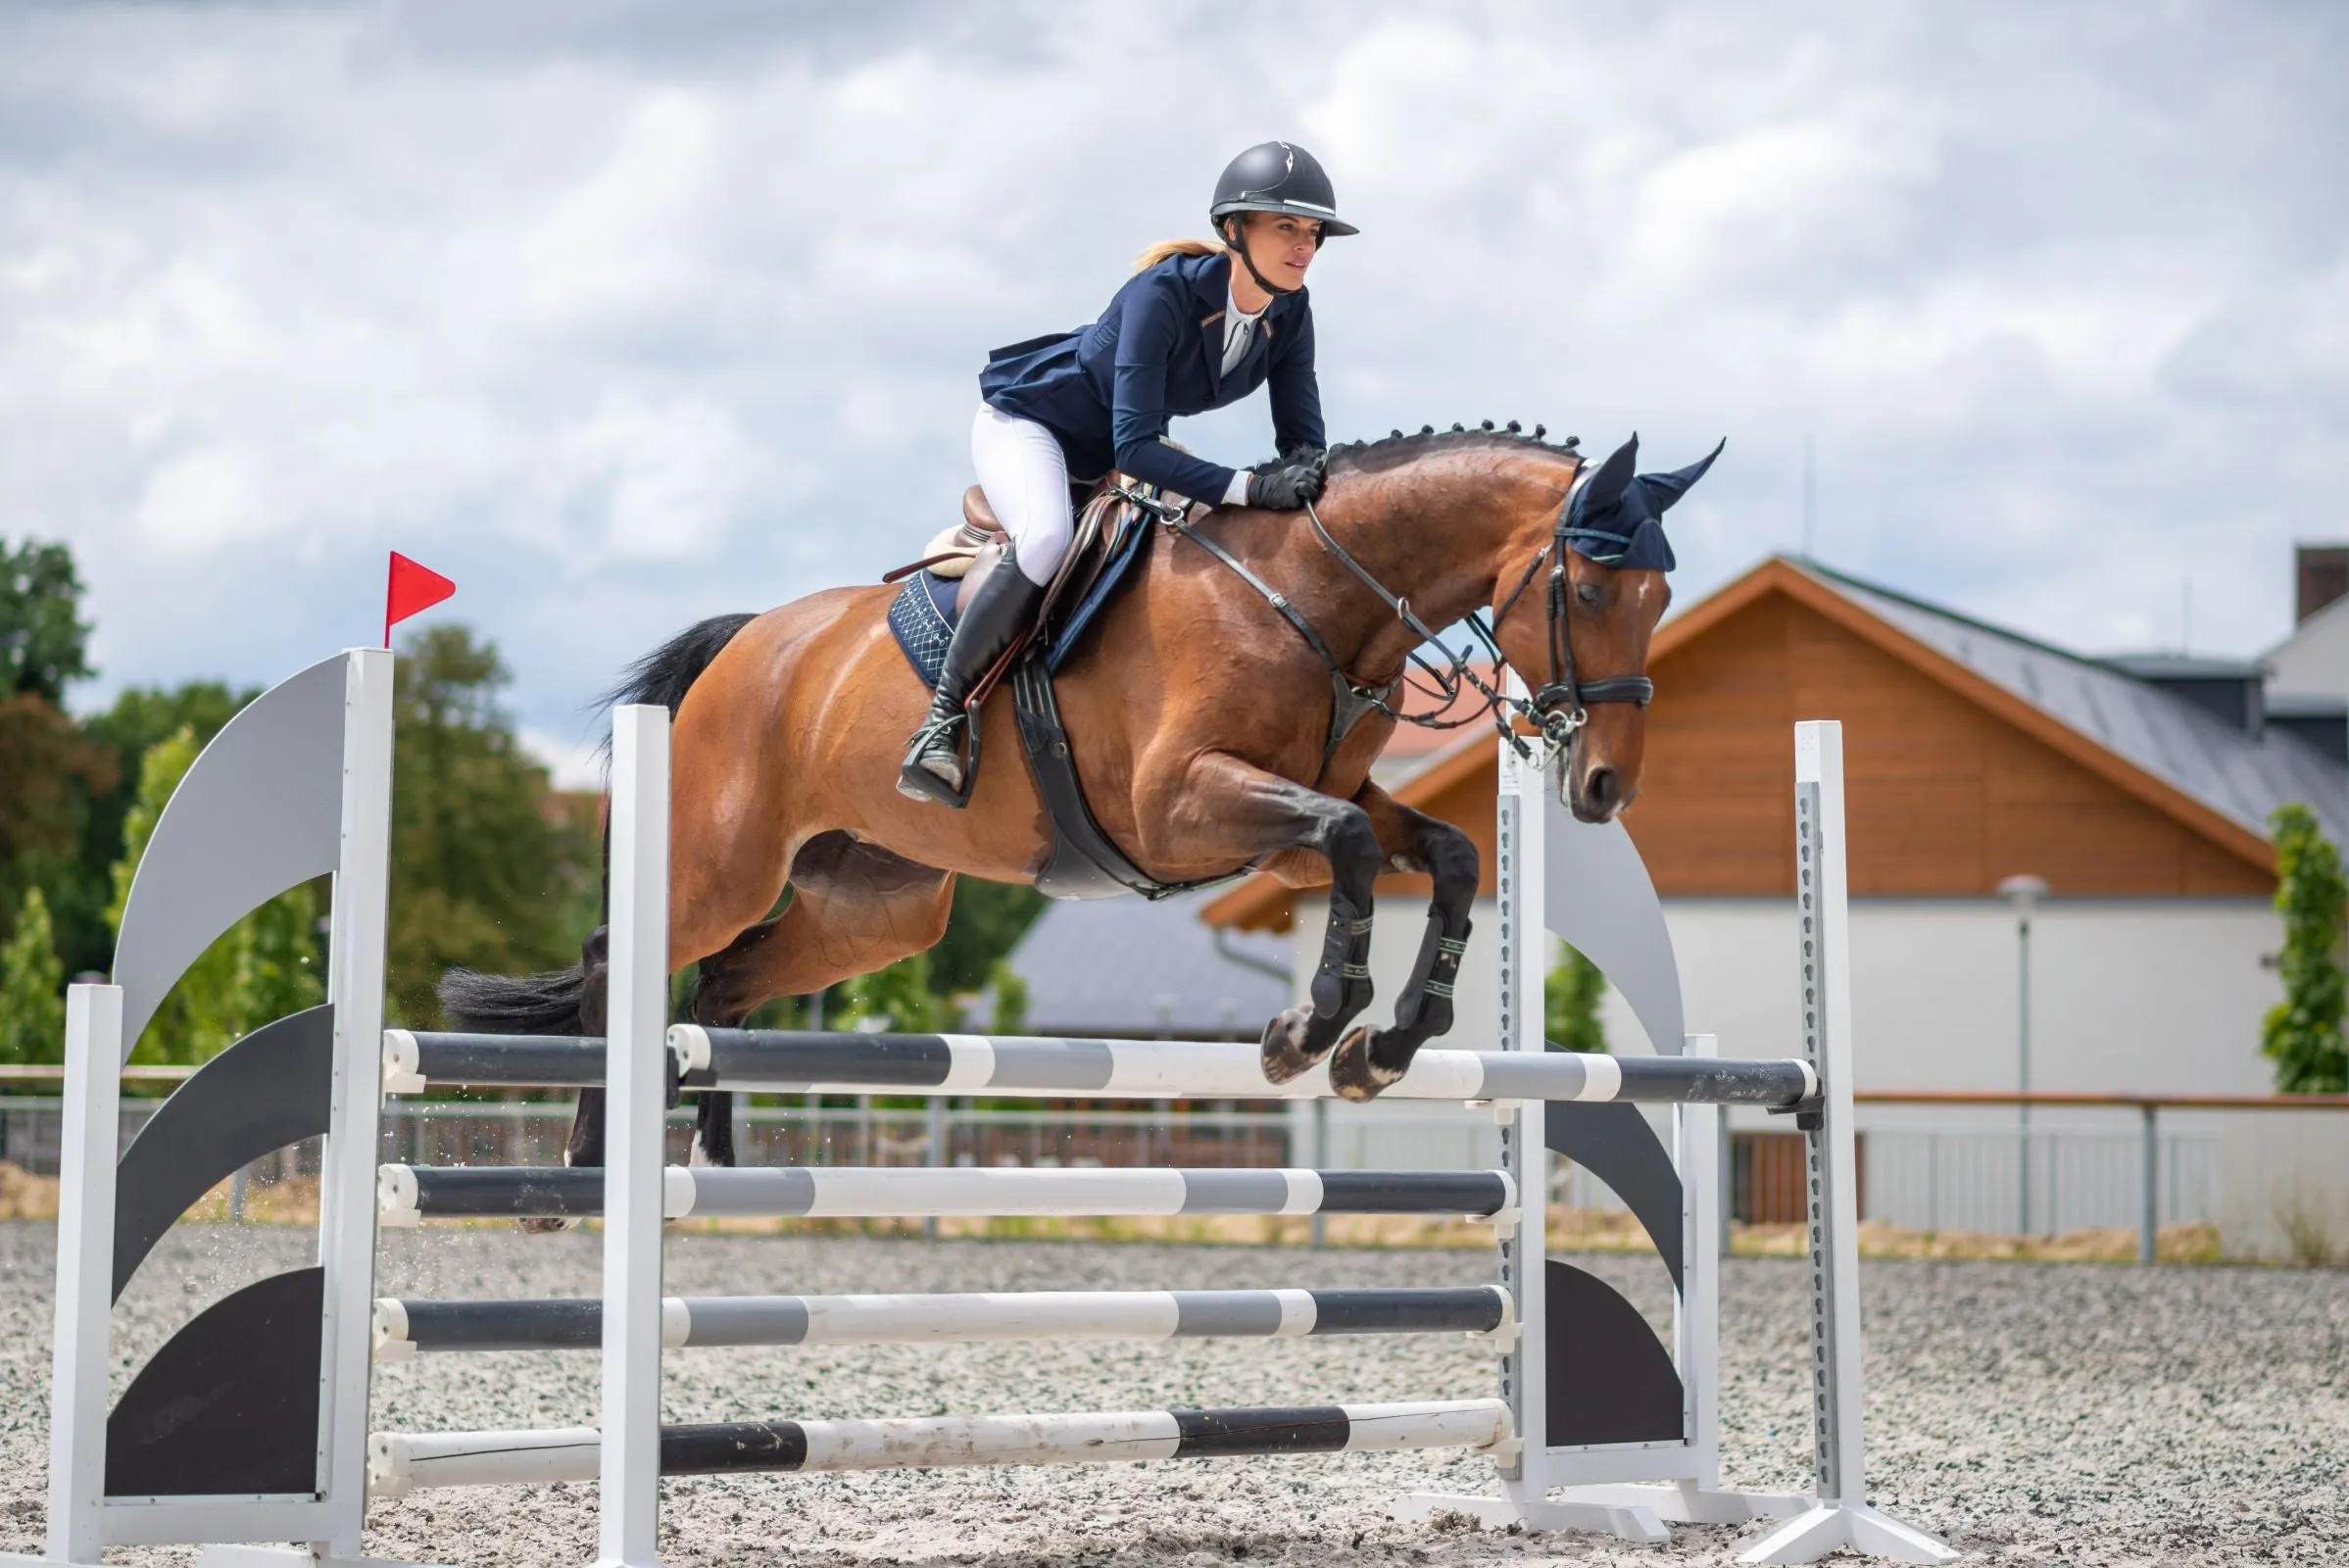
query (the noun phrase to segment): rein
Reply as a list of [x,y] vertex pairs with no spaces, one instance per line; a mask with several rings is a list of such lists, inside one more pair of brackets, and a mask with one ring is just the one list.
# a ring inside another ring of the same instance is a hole
[[[1535,752],[1511,721],[1511,714],[1531,720],[1543,735],[1542,766],[1561,753],[1588,719],[1588,705],[1614,702],[1649,706],[1654,682],[1643,674],[1579,678],[1571,644],[1571,595],[1566,554],[1574,540],[1594,538],[1628,548],[1628,536],[1570,523],[1572,505],[1595,467],[1583,463],[1559,509],[1552,536],[1531,559],[1510,592],[1489,618],[1473,611],[1463,620],[1497,667],[1505,662],[1496,636],[1498,624],[1516,605],[1546,559],[1551,563],[1546,591],[1548,680],[1528,699],[1513,697],[1477,676],[1464,651],[1452,652],[1410,607],[1406,598],[1389,589],[1335,537],[1309,500],[1304,509],[1321,546],[1384,603],[1424,647],[1433,643],[1446,662],[1441,669],[1414,647],[1403,673],[1384,688],[1362,686],[1340,664],[1316,630],[1292,602],[1227,549],[1189,522],[1189,510],[1124,486],[1116,491],[1120,497],[1209,553],[1265,600],[1299,635],[1322,662],[1340,701],[1322,761],[1325,766],[1355,715],[1372,710],[1395,721],[1433,730],[1450,730],[1488,719],[1523,759],[1534,760]],[[1430,714],[1412,714],[1397,709],[1394,698],[1405,686],[1442,705]],[[1484,701],[1470,713],[1449,720],[1439,715],[1457,702],[1464,687],[1473,688]],[[1414,664],[1436,683],[1432,688],[1409,679],[1409,666]]]

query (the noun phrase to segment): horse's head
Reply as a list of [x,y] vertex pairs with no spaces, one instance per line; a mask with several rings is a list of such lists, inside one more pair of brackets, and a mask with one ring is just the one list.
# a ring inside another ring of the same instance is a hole
[[1670,601],[1666,575],[1675,564],[1661,516],[1708,467],[1720,450],[1672,474],[1637,474],[1637,435],[1602,463],[1578,468],[1564,504],[1537,523],[1547,539],[1527,542],[1525,575],[1505,571],[1497,581],[1496,625],[1504,656],[1534,692],[1534,706],[1552,740],[1563,740],[1561,797],[1581,821],[1608,821],[1638,795],[1643,763],[1646,707],[1653,689],[1645,671],[1650,637]]

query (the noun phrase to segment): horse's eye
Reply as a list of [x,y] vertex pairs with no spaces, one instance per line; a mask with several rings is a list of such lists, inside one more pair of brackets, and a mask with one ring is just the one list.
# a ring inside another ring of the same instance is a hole
[[1597,584],[1590,582],[1576,583],[1578,601],[1584,605],[1595,607],[1602,603],[1604,598],[1604,590]]

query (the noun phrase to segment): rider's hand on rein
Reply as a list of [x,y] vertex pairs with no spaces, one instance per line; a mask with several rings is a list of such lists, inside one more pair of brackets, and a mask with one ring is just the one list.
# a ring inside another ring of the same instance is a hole
[[1248,481],[1248,503],[1251,508],[1285,511],[1299,510],[1322,494],[1324,480],[1323,468],[1319,462],[1284,461],[1281,465],[1252,472]]

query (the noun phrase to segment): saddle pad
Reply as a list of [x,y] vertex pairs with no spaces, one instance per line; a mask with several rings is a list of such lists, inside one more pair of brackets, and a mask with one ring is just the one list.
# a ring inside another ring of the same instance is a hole
[[[927,687],[935,689],[942,672],[946,651],[958,616],[955,601],[961,584],[924,569],[905,579],[887,615],[891,630],[910,666]],[[1127,582],[1151,530],[1138,518],[1112,543],[1112,557],[1079,603],[1058,618],[1045,656],[1048,670],[1057,673],[1105,605]]]
[[957,614],[955,605],[959,581],[943,578],[925,569],[905,579],[887,615],[890,628],[913,671],[933,691],[938,683]]

